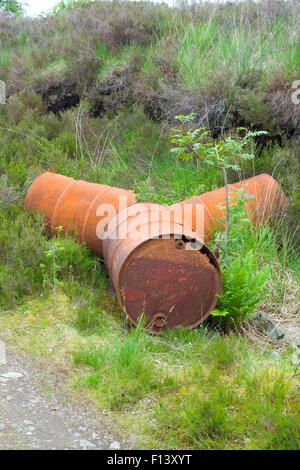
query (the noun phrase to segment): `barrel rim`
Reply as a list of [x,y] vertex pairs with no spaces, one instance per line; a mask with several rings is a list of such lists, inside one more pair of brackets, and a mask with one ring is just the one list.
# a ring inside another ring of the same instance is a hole
[[[217,304],[218,300],[218,296],[222,291],[222,273],[220,265],[216,257],[210,248],[203,242],[199,238],[193,237],[203,245],[201,249],[205,248],[208,252],[204,254],[210,253],[215,261],[214,268],[217,268],[216,279],[216,288],[216,293],[209,307],[204,315],[200,317],[200,319],[189,325],[182,325],[183,328],[187,330],[192,329],[200,325],[203,321],[207,319]],[[117,285],[115,289],[119,303],[128,320],[136,327],[140,319],[135,320],[127,311],[127,309],[122,297],[120,286],[119,284],[122,272],[126,265],[128,258],[139,248],[144,244],[160,237],[164,235],[162,234],[157,237],[150,237],[147,239],[141,241],[141,243],[134,247],[132,251],[127,255],[123,262],[117,277],[116,276]],[[158,331],[152,330],[151,326],[145,329],[153,334],[161,334],[169,328],[163,328]],[[175,240],[176,233],[172,234],[169,233],[169,235],[174,235]],[[181,233],[179,236],[177,233],[177,236],[181,237]],[[194,250],[197,251],[202,251],[200,250]]]

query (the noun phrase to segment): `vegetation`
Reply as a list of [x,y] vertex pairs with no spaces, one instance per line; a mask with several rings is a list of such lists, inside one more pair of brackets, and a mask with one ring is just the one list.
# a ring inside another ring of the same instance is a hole
[[262,300],[266,297],[268,292],[266,284],[270,274],[270,266],[259,263],[260,255],[258,250],[261,245],[265,243],[269,234],[266,225],[262,231],[253,226],[245,207],[245,203],[252,198],[245,193],[243,189],[239,189],[234,191],[236,195],[229,198],[229,202],[233,202],[228,207],[228,212],[231,222],[231,229],[229,233],[229,247],[226,239],[222,240],[220,244],[222,256],[223,278],[223,286],[222,293],[219,297],[218,307],[212,313],[213,316],[218,317],[221,325],[227,330],[250,318],[252,313]]
[[[299,266],[297,222],[300,207],[299,178],[300,173],[299,150],[300,107],[291,102],[292,86],[300,72],[298,0],[271,0],[257,3],[182,5],[172,9],[167,6],[141,2],[63,2],[48,16],[36,19],[16,17],[5,12],[0,12],[0,80],[6,81],[7,101],[0,109],[0,336],[18,345],[38,360],[58,365],[66,371],[68,387],[109,412],[118,423],[134,435],[136,444],[142,447],[217,449],[296,449],[299,441],[297,389],[297,349],[288,341],[273,343],[257,333],[250,316],[258,310],[268,314],[277,324],[295,326],[299,313]],[[255,133],[253,143],[248,142],[243,151],[256,159],[238,161],[239,169],[227,168],[228,183],[263,172],[273,174],[290,200],[286,220],[256,228],[244,213],[245,194],[239,203],[230,205],[230,227],[227,244],[221,240],[224,287],[215,317],[194,331],[175,330],[158,337],[147,336],[140,326],[132,331],[121,313],[102,262],[69,236],[48,237],[41,218],[23,210],[24,197],[33,179],[45,169],[53,168],[68,176],[135,190],[141,201],[151,201],[168,205],[224,185],[222,171],[195,158],[183,162],[170,152],[175,116],[193,113],[191,131],[205,127],[210,148],[218,148],[242,126]],[[219,323],[235,330],[226,335]],[[279,359],[273,358],[274,348],[280,350]]]
[[[243,137],[235,136],[237,137],[230,136],[216,140],[213,143],[207,140],[209,133],[205,128],[190,129],[184,130],[173,129],[172,141],[174,148],[170,151],[175,153],[182,161],[187,161],[194,158],[198,158],[205,164],[222,171],[224,177],[225,195],[226,220],[224,236],[224,244],[227,249],[227,244],[230,214],[229,207],[229,199],[228,180],[227,173],[229,169],[240,172],[241,168],[236,161],[251,160],[255,158],[255,155],[243,152],[243,149],[256,137],[267,134],[266,131],[249,132],[243,127],[239,127],[236,132],[245,132]],[[187,116],[180,115],[174,117],[184,123],[192,121],[195,117],[195,112]]]
[[0,0],[0,10],[1,10],[12,13],[15,15],[21,15],[23,12],[22,2],[20,2],[16,0]]

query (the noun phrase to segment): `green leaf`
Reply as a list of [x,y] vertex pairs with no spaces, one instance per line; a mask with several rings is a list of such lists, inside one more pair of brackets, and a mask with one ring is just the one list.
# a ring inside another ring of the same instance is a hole
[[231,313],[227,310],[214,309],[211,313],[212,316],[221,317],[219,316],[223,317],[227,316]]
[[252,154],[242,154],[241,156],[242,158],[248,160],[253,159],[256,157]]

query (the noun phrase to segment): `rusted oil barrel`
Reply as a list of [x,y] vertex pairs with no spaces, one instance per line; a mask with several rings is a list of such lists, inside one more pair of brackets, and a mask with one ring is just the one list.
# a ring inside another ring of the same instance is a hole
[[148,331],[157,334],[168,328],[183,327],[192,328],[200,324],[210,313],[217,303],[217,296],[221,291],[221,272],[218,262],[213,253],[209,250],[189,227],[183,227],[175,214],[168,208],[156,204],[146,203],[138,203],[124,209],[111,220],[107,228],[107,236],[103,243],[104,260],[121,306],[128,319],[136,326],[142,315]]
[[[229,185],[229,197],[237,199],[241,196],[235,191],[242,188],[247,195],[252,196],[246,203],[245,207],[255,222],[266,221],[274,217],[282,215],[287,204],[287,200],[279,185],[273,177],[267,174],[261,174],[242,181]],[[204,233],[204,241],[210,240],[218,226],[218,220],[226,215],[225,202],[225,187],[223,187],[199,196],[195,196],[185,201],[170,206],[171,209],[188,224],[203,237]],[[204,228],[201,222],[201,218],[200,209],[203,209],[203,218]],[[224,229],[224,222],[220,227]],[[230,205],[234,203],[231,199]]]
[[88,245],[95,254],[102,255],[102,240],[101,235],[110,219],[116,213],[128,205],[133,204],[136,199],[134,192],[99,184],[86,182],[57,174],[51,171],[47,171],[38,176],[31,185],[26,196],[24,204],[27,209],[34,210],[45,215],[46,227],[52,233],[56,232],[57,227],[62,226],[64,231],[74,233],[81,243]]

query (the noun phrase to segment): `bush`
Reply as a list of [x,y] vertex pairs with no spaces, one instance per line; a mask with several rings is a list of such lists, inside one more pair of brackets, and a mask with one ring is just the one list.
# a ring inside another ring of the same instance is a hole
[[219,298],[218,309],[213,310],[212,315],[220,317],[220,323],[226,326],[234,326],[250,317],[257,304],[262,301],[267,294],[266,285],[270,272],[268,265],[259,270],[257,259],[252,250],[245,255],[237,257],[232,263],[223,270],[223,291]]
[[46,293],[57,285],[66,287],[70,292],[74,291],[73,283],[90,283],[91,288],[97,287],[100,293],[107,285],[107,278],[103,276],[102,268],[97,258],[92,255],[87,247],[81,246],[70,237],[49,239],[44,230],[44,223],[42,217],[24,210],[18,206],[20,196],[11,188],[6,189],[2,198],[0,189],[0,305],[5,308],[13,308],[24,295]]
[[[158,121],[167,118],[171,121],[178,113],[189,114],[193,109],[199,117],[197,125],[205,125],[219,135],[224,128],[255,125],[276,134],[283,130],[290,137],[297,132],[299,125],[299,114],[295,106],[290,106],[290,91],[292,82],[298,78],[299,60],[298,34],[299,12],[294,1],[272,0],[266,4],[260,1],[255,8],[251,2],[221,5],[208,4],[172,9],[164,5],[156,5],[145,2],[71,2],[45,18],[33,19],[14,19],[5,17],[0,23],[0,35],[2,39],[1,68],[1,79],[7,83],[8,96],[25,89],[34,89],[42,95],[49,109],[59,113],[78,102],[80,97],[89,96],[100,75],[109,75],[118,63],[130,69],[130,77],[123,92],[111,99],[108,95],[104,97],[106,112],[118,109],[124,98],[144,106],[145,110],[151,118]],[[94,97],[97,103],[94,115],[101,115],[101,100]]]
[[42,263],[46,264],[46,258],[47,240],[43,233],[43,223],[40,217],[34,216],[29,217],[27,213],[21,210],[17,207],[11,206],[7,211],[1,210],[0,213],[0,305],[5,308],[10,308],[14,307],[20,298],[24,295],[43,292],[43,275],[39,265]]

